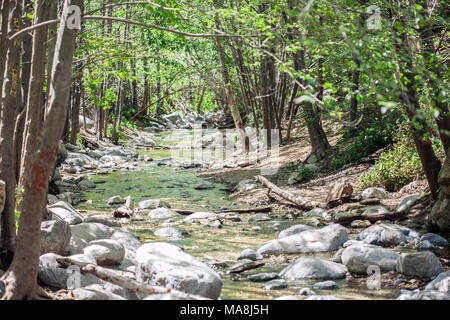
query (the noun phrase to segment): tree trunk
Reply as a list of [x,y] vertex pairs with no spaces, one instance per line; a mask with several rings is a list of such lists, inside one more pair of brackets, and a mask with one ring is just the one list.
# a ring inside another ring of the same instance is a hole
[[401,87],[399,90],[403,102],[406,107],[406,112],[412,124],[411,126],[414,142],[420,158],[430,189],[432,198],[436,200],[439,187],[438,178],[441,167],[441,163],[435,154],[430,138],[426,138],[426,134],[431,131],[426,121],[417,115],[421,108],[419,102],[417,93],[416,74],[413,68],[413,52],[411,52],[412,45],[407,33],[406,23],[400,20],[404,27],[399,31],[394,28],[394,32],[400,39],[394,39],[394,49],[398,57],[398,68],[396,76],[397,81]]
[[69,5],[77,5],[82,9],[83,0],[66,0],[65,2],[58,35],[54,60],[53,79],[50,89],[50,107],[40,136],[35,155],[25,169],[25,183],[23,197],[23,210],[20,217],[18,234],[14,258],[10,268],[2,278],[6,285],[6,291],[2,299],[6,300],[27,299],[33,298],[36,294],[38,269],[40,252],[40,230],[43,211],[47,194],[49,177],[56,160],[58,141],[62,133],[64,123],[60,120],[66,118],[69,95],[72,79],[72,64],[76,38],[78,29],[70,29],[66,27],[66,22],[69,12]]
[[[49,99],[50,99],[49,95],[50,91],[49,89],[51,85],[52,79],[52,74],[53,60],[55,51],[57,32],[57,24],[52,24],[48,26],[48,30],[47,53],[48,51],[47,60],[47,80],[46,99],[46,103],[44,106],[44,115],[46,115],[47,111]],[[49,1],[48,6],[49,6],[48,11],[48,19],[51,20],[57,19],[58,6],[57,1]]]
[[[245,136],[244,124],[237,106],[236,103],[232,88],[232,82],[228,70],[226,63],[226,59],[224,47],[221,39],[216,36],[215,42],[220,64],[223,84],[224,84],[226,97],[227,105],[231,112],[234,122],[236,128],[239,132],[244,145],[244,150],[247,155],[249,148],[249,144],[248,137]],[[219,15],[216,11],[215,16],[215,25],[216,29],[220,29],[221,25]],[[220,8],[222,4],[220,0],[214,0],[213,5],[215,9]]]
[[[8,46],[8,30],[9,14],[11,1],[7,0],[3,0],[1,9],[2,21],[1,25],[0,46],[0,91],[3,87],[3,82],[4,76],[6,59]],[[2,103],[0,98],[0,109]]]
[[[37,140],[41,127],[42,109],[43,89],[45,74],[45,58],[46,54],[45,49],[45,41],[47,37],[47,28],[43,27],[34,31],[34,35],[32,43],[32,59],[31,80],[29,84],[29,95],[27,101],[24,135],[24,142],[21,162],[22,166],[21,173],[21,177],[23,178],[23,174],[24,168],[29,162],[35,151]],[[35,20],[34,24],[37,24],[47,20],[48,16],[49,0],[39,0],[36,5],[35,12]],[[22,187],[25,181],[21,180],[20,184]]]
[[[20,103],[20,89],[21,85],[20,78],[20,64],[21,40],[17,38],[9,44],[7,55],[5,75],[3,84],[0,133],[0,179],[6,183],[6,194],[5,205],[2,216],[2,247],[10,252],[14,251],[16,231],[15,220],[15,209],[16,171],[11,168],[16,168],[15,161],[14,135],[17,112],[18,107]],[[12,3],[9,20],[8,36],[10,36],[21,29],[21,2],[17,0]]]
[[73,146],[77,144],[77,139],[79,131],[79,116],[81,97],[81,87],[82,85],[80,81],[77,81],[74,85],[74,101],[72,106],[71,117],[71,137],[70,142]]
[[[308,102],[303,102],[303,115],[307,126],[312,148],[311,155],[307,158],[311,162],[316,162],[313,160],[319,161],[325,158],[331,147],[321,124],[318,117],[317,112],[314,111],[314,107],[312,103]],[[294,65],[297,70],[303,70],[306,72],[305,54],[303,50],[296,52],[295,57]],[[316,158],[311,160],[311,157]]]

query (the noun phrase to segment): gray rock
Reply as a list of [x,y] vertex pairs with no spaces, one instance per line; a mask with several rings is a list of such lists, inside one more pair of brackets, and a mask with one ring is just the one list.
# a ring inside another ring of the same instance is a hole
[[284,289],[288,287],[286,280],[280,279],[274,279],[276,280],[272,280],[266,283],[265,282],[264,289],[267,290],[277,290]]
[[428,241],[435,246],[444,247],[448,245],[448,241],[444,238],[439,235],[432,233],[428,233],[424,235],[423,235],[420,240],[423,241],[427,240]]
[[[48,253],[41,256],[39,260],[39,266],[38,277],[40,281],[46,285],[56,288],[61,289],[67,289],[68,280],[70,275],[70,270],[66,269],[60,268],[56,260],[57,258],[61,258],[62,256],[52,253]],[[82,287],[87,286],[91,284],[100,284],[104,282],[93,275],[89,274],[85,275],[81,274],[80,283]],[[77,255],[75,256],[71,256],[71,258],[77,261],[85,263],[91,263],[95,265],[96,261],[89,257],[81,255]]]
[[301,257],[296,260],[290,265],[281,271],[280,277],[285,277],[292,281],[306,279],[314,279],[321,280],[336,279],[345,278],[347,270],[347,268],[341,264],[339,264],[329,261],[317,258]]
[[312,287],[313,289],[320,290],[335,290],[340,288],[340,287],[336,282],[329,280],[327,281],[315,283]]
[[82,181],[78,184],[79,186],[84,188],[87,189],[92,189],[96,188],[96,184],[93,182],[88,180],[84,180]]
[[141,243],[137,237],[128,231],[124,229],[116,229],[116,231],[112,234],[110,238],[111,240],[115,240],[122,244],[126,250],[135,253],[141,245]]
[[255,261],[263,259],[263,256],[254,250],[252,249],[244,249],[239,255],[237,259],[238,260],[249,259],[247,260]]
[[214,189],[216,186],[214,184],[210,184],[211,183],[207,184],[199,184],[194,187],[194,189],[199,190],[207,190]]
[[214,229],[218,229],[223,227],[221,222],[219,222],[221,221],[216,219],[216,220],[209,221],[204,224],[203,223],[203,227],[213,228]]
[[260,274],[255,274],[248,276],[248,279],[253,282],[265,282],[280,278],[278,277],[280,276],[276,273],[258,273]]
[[309,288],[302,288],[301,290],[300,288],[299,295],[302,296],[312,296],[317,294],[312,290]]
[[78,288],[72,291],[73,295],[74,296],[76,300],[126,300],[126,299],[116,294],[107,291],[102,288],[102,286],[98,285],[92,285],[82,288]]
[[123,204],[127,201],[120,196],[114,196],[110,198],[109,198],[107,202],[107,204],[112,206],[113,205],[118,205]]
[[308,297],[304,300],[346,300],[335,296],[329,295],[313,295]]
[[416,276],[430,278],[436,276],[443,271],[442,265],[438,258],[432,252],[428,251],[416,253],[402,253],[397,263],[396,270],[400,273],[411,276]]
[[421,241],[418,247],[418,249],[424,251],[431,250],[433,249],[433,245],[430,241],[426,240],[422,241]]
[[331,219],[331,218],[327,213],[327,211],[321,208],[316,208],[307,212],[302,216],[307,217],[316,217],[324,219]]
[[139,202],[139,208],[144,210],[147,209],[167,208],[171,208],[170,204],[167,202],[163,200],[146,200]]
[[160,286],[167,287],[213,299],[217,299],[220,295],[222,287],[222,282],[219,275],[204,263],[200,262],[190,255],[184,252],[178,247],[170,244],[169,243],[150,243],[142,245],[136,252],[137,267],[136,268],[136,276],[138,281]]
[[294,296],[282,296],[275,299],[276,300],[300,300],[300,299]]
[[435,279],[426,285],[425,290],[434,290],[450,294],[450,271],[446,271],[448,272],[443,272],[438,275]]
[[53,205],[51,205],[47,206],[48,210],[52,215],[53,218],[57,220],[63,220],[69,224],[70,225],[74,225],[82,223],[83,219],[83,216],[75,209],[69,204],[65,202],[61,201]]
[[71,232],[72,236],[69,243],[69,249],[71,255],[83,253],[84,248],[88,245],[89,242],[96,240],[107,239],[111,237],[114,233],[116,229],[97,223],[82,223],[75,225],[71,226]]
[[41,227],[41,255],[48,253],[53,253],[61,255],[66,255],[66,248],[70,240],[71,236],[71,232],[68,223],[63,220],[59,220],[57,221],[54,220],[50,221],[46,221],[42,222]]
[[390,271],[395,270],[396,264],[399,258],[399,254],[393,251],[376,246],[367,244],[355,245],[345,248],[342,254],[342,263],[352,272],[360,274],[366,274],[368,266],[373,265],[379,266],[382,271]]
[[364,230],[358,235],[357,240],[359,240],[369,244],[389,246],[399,245],[402,242],[410,242],[420,238],[419,234],[415,231],[411,229],[401,226],[393,224],[382,223],[374,225]]
[[271,219],[271,217],[270,216],[266,214],[260,213],[261,214],[256,214],[249,218],[248,223],[252,223],[261,222],[270,221]]
[[105,239],[103,240],[96,240],[89,243],[87,247],[84,248],[84,254],[93,257],[97,262],[97,264],[105,266],[114,265],[119,265],[125,257],[125,248],[119,242],[114,240]]
[[374,198],[376,198],[380,199],[380,200],[389,198],[389,194],[388,193],[384,188],[376,187],[366,188],[362,193],[361,196],[363,200]]
[[405,212],[410,210],[417,202],[419,198],[419,195],[414,195],[412,196],[406,197],[406,198],[402,200],[400,204],[397,206],[396,211],[397,212]]
[[192,222],[198,220],[216,219],[217,218],[217,214],[212,212],[197,212],[195,213],[190,215],[186,217],[183,221],[188,222]]
[[366,216],[382,214],[389,213],[389,209],[388,211],[385,207],[378,205],[380,206],[373,206],[366,209],[362,214],[362,216]]
[[170,209],[166,208],[159,208],[152,210],[148,215],[150,218],[155,219],[168,219],[176,217],[180,217],[181,215],[174,211]]
[[166,227],[168,228],[163,228],[159,229],[154,232],[155,236],[166,239],[175,240],[179,240],[183,239],[188,236],[189,236],[189,232],[186,230],[181,228],[175,227]]
[[258,250],[261,255],[268,254],[301,253],[327,252],[336,250],[345,243],[348,239],[347,229],[341,225],[335,224],[331,224],[320,229],[307,230],[296,234],[279,239],[273,240],[266,243],[261,246]]
[[85,223],[98,223],[103,224],[109,227],[119,227],[121,226],[119,222],[113,220],[107,216],[103,215],[93,215],[86,217],[84,220]]
[[438,291],[432,290],[424,290],[413,297],[414,300],[450,300],[450,294]]
[[[48,194],[48,203],[49,205],[53,205],[60,201],[57,197],[51,194]],[[0,208],[1,210],[1,206]]]
[[[435,229],[443,231],[450,231],[450,220],[449,216],[450,208],[450,196],[446,196],[443,192],[439,199],[435,204],[430,214],[427,218],[426,223],[428,229]],[[449,161],[450,157],[445,161]]]
[[345,249],[346,248],[340,248],[334,255],[332,261],[336,263],[342,263],[342,254]]

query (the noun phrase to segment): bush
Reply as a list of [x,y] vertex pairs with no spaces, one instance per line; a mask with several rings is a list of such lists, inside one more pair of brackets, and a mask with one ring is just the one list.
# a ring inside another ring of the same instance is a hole
[[297,171],[300,175],[301,181],[308,181],[314,178],[318,173],[317,169],[313,168],[311,165],[304,165],[296,169],[296,173]]
[[383,187],[389,191],[397,191],[404,186],[413,181],[423,178],[424,174],[420,159],[418,155],[413,141],[405,124],[399,128],[394,149],[382,154],[380,158],[376,163],[374,169],[370,172],[360,177],[358,185],[360,189],[376,186]]
[[337,170],[341,168],[345,165],[356,161],[388,145],[393,142],[392,137],[392,132],[394,131],[395,125],[391,123],[376,123],[371,126],[360,130],[354,138],[352,138],[352,143],[343,150],[339,152],[339,156],[332,160],[331,165],[332,169]]

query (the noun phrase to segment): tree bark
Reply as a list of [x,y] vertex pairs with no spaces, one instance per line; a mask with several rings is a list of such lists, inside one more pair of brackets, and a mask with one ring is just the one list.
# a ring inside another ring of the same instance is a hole
[[[14,133],[18,107],[20,103],[20,89],[21,85],[20,78],[20,64],[21,40],[17,38],[8,45],[5,75],[3,84],[0,132],[0,179],[6,183],[6,194],[5,205],[2,216],[2,247],[10,252],[14,251],[16,233],[15,216],[15,209],[16,173],[14,140]],[[8,36],[10,36],[21,29],[21,2],[17,0],[12,3],[9,19]]]
[[[220,64],[221,69],[222,79],[225,89],[227,105],[232,115],[236,129],[240,132],[241,140],[244,144],[244,150],[247,155],[249,148],[249,144],[248,137],[245,136],[244,124],[237,106],[233,92],[232,87],[232,82],[228,70],[226,63],[226,59],[224,47],[221,39],[216,36],[215,42]],[[216,29],[220,29],[221,25],[219,15],[216,11],[215,16],[215,23]],[[214,8],[216,9],[220,8],[222,4],[220,0],[214,0],[213,3]]]
[[[47,37],[47,28],[43,27],[34,31],[32,46],[32,60],[31,79],[29,85],[29,93],[27,101],[24,135],[24,142],[21,163],[21,177],[20,186],[24,185],[23,176],[24,168],[34,154],[41,127],[43,93],[43,89],[45,74],[45,41]],[[36,2],[35,15],[35,20],[34,25],[47,20],[50,0],[40,0]]]
[[58,141],[62,133],[64,124],[61,120],[66,118],[70,88],[72,81],[72,63],[76,37],[78,33],[78,29],[70,29],[66,27],[66,22],[69,15],[69,5],[76,5],[83,9],[83,0],[65,0],[57,41],[52,72],[53,81],[50,90],[50,105],[34,156],[30,162],[25,168],[25,183],[23,197],[23,205],[19,223],[19,228],[14,259],[9,269],[2,278],[6,286],[6,291],[2,299],[6,300],[27,299],[35,297],[37,288],[37,279],[40,251],[40,230],[43,211],[47,194],[49,177],[56,160]]

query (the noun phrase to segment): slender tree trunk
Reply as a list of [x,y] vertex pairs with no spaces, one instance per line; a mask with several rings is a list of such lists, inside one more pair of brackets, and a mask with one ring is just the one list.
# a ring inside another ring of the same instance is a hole
[[[237,106],[236,103],[232,88],[232,82],[228,70],[226,63],[226,59],[224,47],[221,39],[216,36],[215,42],[220,64],[222,76],[222,80],[224,84],[226,96],[227,105],[231,112],[234,122],[236,129],[239,130],[242,140],[244,144],[244,152],[247,154],[249,150],[249,141],[245,134],[244,124]],[[219,15],[216,11],[215,16],[215,23],[216,29],[220,29],[221,24]],[[214,0],[213,3],[215,9],[220,8],[222,4],[220,0]]]
[[[22,83],[23,101],[24,105],[28,99],[28,93],[30,77],[31,69],[32,44],[32,36],[29,34],[25,34],[22,38],[22,70],[21,77]],[[27,16],[33,13],[33,7],[31,0],[23,0],[23,28],[31,26],[31,19]]]
[[[45,49],[45,41],[47,37],[47,28],[43,27],[34,31],[34,35],[32,43],[32,59],[31,80],[29,84],[29,94],[27,102],[24,136],[24,143],[21,162],[22,165],[21,174],[22,179],[19,185],[24,186],[23,176],[24,168],[34,154],[37,142],[37,138],[40,132],[41,126],[42,111],[43,89],[45,74],[45,58],[46,54]],[[35,15],[35,20],[34,24],[37,24],[47,20],[48,14],[49,0],[40,0],[36,2]]]
[[79,115],[80,111],[81,93],[81,85],[80,81],[77,81],[74,85],[74,101],[72,106],[71,117],[71,137],[70,142],[73,146],[77,144],[77,139],[79,131]]
[[[57,24],[52,24],[48,27],[48,31],[47,52],[48,52],[47,59],[47,79],[46,102],[47,108],[44,104],[44,117],[47,113],[48,103],[50,98],[49,95],[50,91],[49,89],[51,85],[52,79],[52,71],[53,59],[55,51],[57,32]],[[48,19],[51,20],[57,19],[58,6],[57,1],[49,1],[48,15]]]
[[[2,92],[1,125],[0,123],[0,179],[6,183],[6,194],[5,205],[2,216],[2,244],[3,248],[10,252],[14,251],[16,231],[15,220],[15,204],[16,178],[15,151],[13,139],[14,135],[17,112],[18,107],[20,103],[20,89],[21,85],[20,78],[20,64],[21,40],[18,38],[10,42],[8,47],[5,74]],[[10,36],[21,29],[21,2],[18,0],[12,2],[9,20],[8,35]]]
[[66,28],[66,22],[69,11],[69,5],[77,5],[82,8],[82,0],[66,0],[64,6],[57,42],[54,60],[53,76],[54,80],[50,89],[50,106],[39,141],[36,153],[25,170],[25,186],[23,196],[23,209],[19,223],[19,230],[14,258],[11,266],[2,279],[6,285],[6,292],[2,299],[9,300],[32,298],[36,295],[38,270],[40,250],[40,230],[43,211],[47,194],[50,171],[55,164],[58,141],[63,131],[63,122],[59,121],[66,118],[69,95],[72,79],[72,63],[76,37],[79,30]]
[[[9,14],[11,1],[7,0],[3,0],[1,5],[2,5],[1,9],[2,21],[1,25],[0,46],[0,91],[3,87],[3,83],[5,68],[7,54],[8,44],[8,30]],[[2,103],[0,98],[0,108]]]

